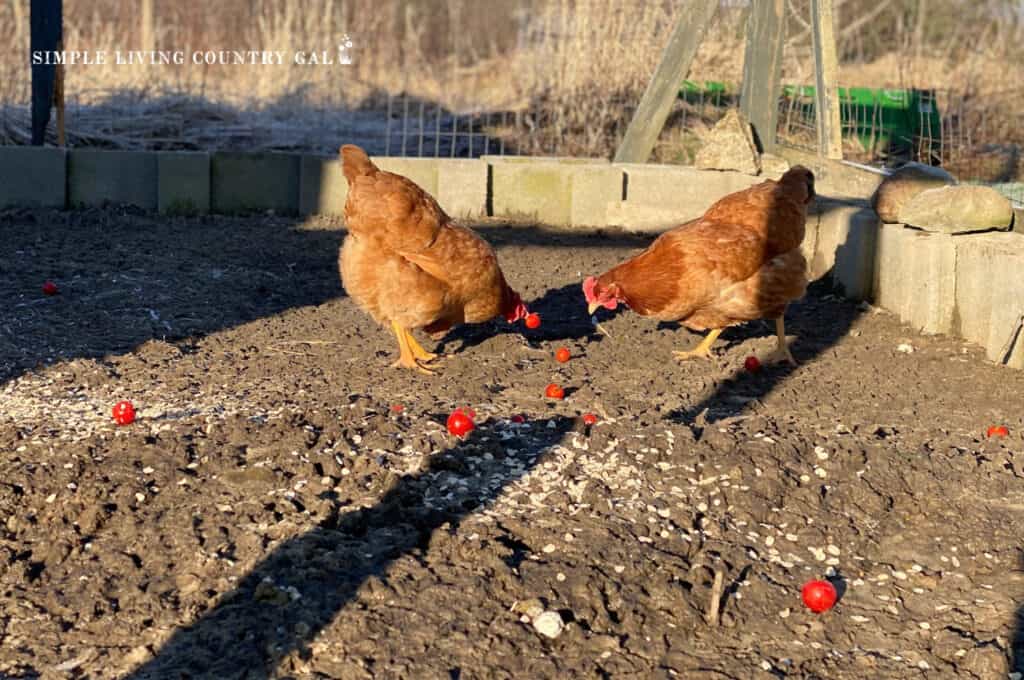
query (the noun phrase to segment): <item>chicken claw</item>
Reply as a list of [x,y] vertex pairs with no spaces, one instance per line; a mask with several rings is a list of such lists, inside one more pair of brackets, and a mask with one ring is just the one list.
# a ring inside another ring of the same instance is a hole
[[687,351],[677,351],[673,352],[674,357],[679,360],[688,360],[694,358],[712,359],[714,355],[710,351],[711,347],[721,333],[723,329],[712,329],[695,349]]
[[784,317],[780,317],[775,320],[776,325],[777,347],[767,358],[768,363],[776,363],[787,362],[794,366],[798,365],[789,349],[788,343],[786,341]]
[[402,328],[398,323],[392,322],[392,327],[398,341],[401,357],[391,364],[391,368],[405,368],[414,369],[425,375],[437,375],[437,372],[430,369],[435,368],[430,363],[437,355],[426,352],[416,341],[407,329]]

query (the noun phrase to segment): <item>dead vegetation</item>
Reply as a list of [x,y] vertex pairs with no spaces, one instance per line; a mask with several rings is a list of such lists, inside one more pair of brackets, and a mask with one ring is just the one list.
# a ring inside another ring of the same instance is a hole
[[[628,0],[520,0],[484,4],[469,0],[316,0],[300,5],[279,0],[233,0],[206,7],[201,15],[167,3],[157,7],[156,49],[185,51],[186,64],[78,66],[68,68],[69,124],[72,144],[135,148],[317,148],[317,136],[358,135],[366,121],[357,112],[370,110],[379,121],[390,96],[402,94],[451,114],[518,113],[514,123],[488,129],[529,153],[610,156],[657,60],[680,9],[680,2]],[[837,4],[843,86],[936,88],[953,92],[971,105],[969,144],[1021,144],[1024,66],[1020,55],[1024,25],[1018,3],[1002,0],[971,3],[969,8],[954,0],[841,0]],[[65,1],[65,49],[123,51],[142,47],[141,9],[129,0]],[[9,0],[0,6],[0,38],[12,54],[0,64],[0,143],[25,143],[30,72],[21,56],[28,53],[27,0]],[[724,2],[691,71],[691,79],[739,82],[742,73],[743,31],[750,3]],[[335,51],[345,35],[352,37],[352,65],[195,65],[188,58],[194,50]],[[791,12],[784,75],[786,82],[809,84],[814,79],[808,26],[809,0],[788,0]],[[685,130],[668,130],[658,155],[665,161],[686,161],[711,119],[698,114],[677,117]],[[330,125],[338,119],[352,120],[348,128]]]

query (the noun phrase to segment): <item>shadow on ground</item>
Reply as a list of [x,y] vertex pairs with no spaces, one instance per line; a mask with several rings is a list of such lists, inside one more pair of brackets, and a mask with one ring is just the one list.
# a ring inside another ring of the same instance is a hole
[[[421,555],[428,550],[434,531],[454,531],[461,520],[488,503],[542,460],[546,450],[560,442],[573,425],[573,419],[555,417],[555,426],[531,427],[529,436],[522,433],[515,456],[518,466],[507,466],[503,449],[492,459],[482,454],[493,447],[485,433],[492,429],[485,423],[448,451],[433,456],[426,471],[401,477],[373,507],[343,512],[337,505],[319,527],[279,545],[212,609],[191,626],[179,630],[152,660],[129,675],[133,680],[202,677],[258,679],[276,677],[275,668],[282,658],[296,651],[300,657],[308,655],[307,645],[375,578],[386,583],[388,566],[399,557]],[[463,489],[452,498],[438,491],[440,474],[457,482],[447,488]],[[483,480],[492,484],[484,489]]]

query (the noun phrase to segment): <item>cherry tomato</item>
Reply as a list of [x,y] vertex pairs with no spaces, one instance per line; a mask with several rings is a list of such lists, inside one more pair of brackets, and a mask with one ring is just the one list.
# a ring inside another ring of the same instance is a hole
[[570,351],[564,347],[560,347],[555,353],[555,359],[560,363],[565,363],[569,361],[571,357]]
[[553,383],[548,385],[545,391],[545,396],[549,398],[554,399],[560,400],[564,398],[564,391],[561,387]]
[[526,316],[525,320],[525,324],[527,328],[531,329],[535,329],[541,326],[541,319],[539,314],[535,313],[531,313]]
[[594,425],[598,420],[597,416],[588,412],[587,414],[584,414],[582,418],[584,423],[588,426]]
[[751,373],[755,373],[761,371],[761,362],[756,356],[750,356],[745,359],[744,366],[745,370]]
[[802,591],[802,598],[805,605],[812,611],[816,613],[821,613],[831,608],[835,603],[837,599],[837,593],[834,587],[830,582],[822,580],[813,580],[804,585]]
[[132,423],[135,418],[135,409],[130,401],[125,400],[117,403],[112,410],[112,415],[115,422],[119,425],[127,425]]
[[451,414],[447,420],[447,428],[450,433],[457,437],[462,438],[474,429],[475,425],[472,419],[459,407]]
[[521,414],[516,414],[511,416],[510,420],[512,423],[521,424],[525,423],[525,419]]
[[42,292],[46,295],[50,296],[58,294],[59,290],[57,286],[54,282],[50,281],[45,281],[42,287]]
[[1009,431],[1007,427],[1003,426],[990,426],[987,431],[987,437],[991,438],[996,437],[1003,438],[1009,436]]

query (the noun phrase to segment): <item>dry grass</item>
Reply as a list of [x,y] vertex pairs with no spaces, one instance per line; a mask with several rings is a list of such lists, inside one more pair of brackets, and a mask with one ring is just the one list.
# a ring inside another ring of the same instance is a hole
[[[517,127],[503,132],[524,149],[547,153],[606,156],[611,153],[658,60],[682,3],[638,0],[515,0],[486,4],[471,0],[313,0],[302,4],[280,0],[234,0],[209,6],[201,17],[163,2],[158,7],[157,49],[207,49],[334,50],[345,34],[353,38],[352,66],[274,66],[68,66],[67,89],[74,106],[68,119],[73,144],[140,146],[150,137],[171,146],[177,133],[183,147],[263,146],[304,149],[304,131],[319,130],[312,117],[343,117],[361,109],[382,110],[387,95],[403,93],[455,113],[530,112]],[[1013,43],[962,41],[963,49],[950,50],[947,45],[904,45],[867,63],[843,63],[841,80],[844,85],[933,87],[963,91],[984,99],[1000,92],[1011,112],[997,132],[1012,136],[1019,128],[1021,88],[1012,84],[1024,82],[1024,61],[1015,58]],[[137,50],[140,18],[137,2],[126,0],[65,0],[65,45],[67,49]],[[723,5],[692,67],[691,79],[739,82],[742,73],[744,10]],[[0,2],[0,39],[12,54],[0,63],[0,102],[24,104],[29,98],[29,72],[20,56],[28,53],[27,0]],[[795,12],[783,75],[788,82],[812,83],[813,64],[809,54],[804,0],[790,0]],[[8,112],[0,122],[0,141],[23,142],[27,120]],[[666,131],[669,151],[661,155],[685,157],[697,131]],[[671,140],[681,136],[683,152]],[[333,128],[325,134],[345,134]]]

